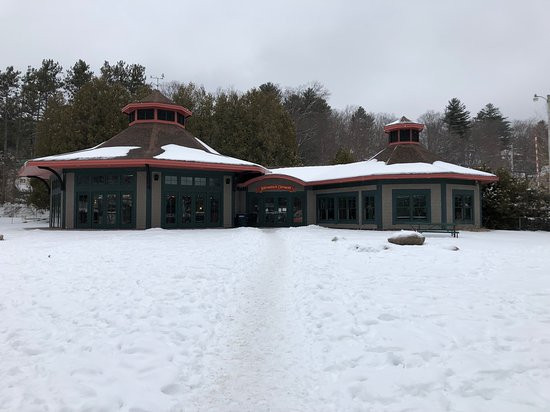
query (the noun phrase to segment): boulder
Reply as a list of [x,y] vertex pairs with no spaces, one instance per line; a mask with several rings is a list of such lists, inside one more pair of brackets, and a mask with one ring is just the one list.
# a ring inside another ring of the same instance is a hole
[[399,245],[423,245],[425,238],[422,234],[414,231],[405,231],[403,230],[394,234],[388,238],[388,242]]

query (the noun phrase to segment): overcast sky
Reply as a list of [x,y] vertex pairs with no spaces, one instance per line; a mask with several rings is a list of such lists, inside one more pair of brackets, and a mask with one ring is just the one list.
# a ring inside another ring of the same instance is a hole
[[322,1],[276,0],[217,1],[65,0],[0,0],[0,69],[13,65],[23,71],[28,65],[39,66],[43,58],[52,58],[67,68],[81,57],[97,72],[105,59],[113,63],[119,60],[145,65],[148,75],[165,74],[167,80],[201,83],[210,91],[230,87],[243,91],[268,81],[287,87],[294,87],[314,81],[322,83],[330,92],[329,104],[341,110],[348,105],[362,105],[367,111],[391,113],[415,118],[428,110],[442,111],[451,97],[460,98],[474,116],[487,102],[493,102],[509,119],[546,118],[545,104],[532,102],[533,93],[550,94],[550,0],[408,0]]

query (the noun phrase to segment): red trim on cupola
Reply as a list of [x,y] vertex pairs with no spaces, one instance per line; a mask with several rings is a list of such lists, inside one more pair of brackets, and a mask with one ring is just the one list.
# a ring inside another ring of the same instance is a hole
[[143,102],[136,102],[128,104],[122,108],[122,112],[128,115],[131,111],[139,109],[155,109],[172,110],[178,112],[182,114],[186,117],[192,116],[192,112],[188,109],[182,106],[178,105],[174,105],[165,103]]
[[388,125],[384,126],[384,132],[388,133],[389,132],[397,130],[408,129],[422,131],[425,125],[417,123],[411,123],[413,122],[410,123],[400,123]]

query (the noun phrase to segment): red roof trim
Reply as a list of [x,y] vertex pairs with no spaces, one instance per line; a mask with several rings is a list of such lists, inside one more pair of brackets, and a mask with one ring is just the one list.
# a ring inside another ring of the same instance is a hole
[[281,174],[266,175],[251,179],[239,185],[239,187],[246,187],[255,182],[276,178],[287,180],[307,186],[356,182],[379,180],[428,179],[445,178],[478,181],[485,183],[489,183],[498,181],[498,177],[494,176],[485,176],[465,174],[455,173],[417,173],[415,174],[388,174],[352,177],[346,178],[322,180],[307,182],[305,182],[297,178]]
[[130,113],[133,110],[145,108],[156,108],[160,109],[173,110],[181,113],[187,116],[192,116],[192,112],[188,109],[182,106],[178,105],[174,105],[165,103],[143,102],[135,103],[130,103],[122,108],[122,112],[126,114]]
[[396,130],[405,129],[415,129],[420,131],[423,130],[424,126],[423,124],[415,123],[398,123],[396,124],[388,125],[384,126],[384,132],[388,132]]
[[[19,176],[37,175],[38,166],[44,166],[53,168],[57,170],[73,168],[101,168],[124,167],[138,167],[147,165],[161,167],[183,168],[190,169],[227,171],[249,171],[265,173],[266,169],[258,165],[232,165],[213,163],[185,161],[157,159],[95,159],[93,160],[72,160],[50,161],[30,161],[26,162],[19,172]],[[38,175],[50,175],[40,171]]]

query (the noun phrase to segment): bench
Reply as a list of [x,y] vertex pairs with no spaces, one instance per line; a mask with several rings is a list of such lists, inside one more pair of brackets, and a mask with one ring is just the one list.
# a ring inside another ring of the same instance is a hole
[[450,233],[454,237],[458,237],[459,233],[456,229],[456,224],[439,223],[437,224],[421,224],[413,225],[413,230],[422,233],[428,232],[431,233]]

